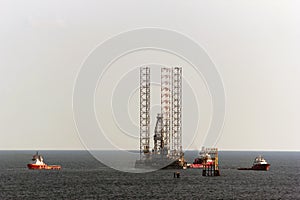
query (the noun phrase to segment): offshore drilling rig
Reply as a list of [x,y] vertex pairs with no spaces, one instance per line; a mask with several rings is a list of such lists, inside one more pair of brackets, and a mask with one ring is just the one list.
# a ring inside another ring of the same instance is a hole
[[165,68],[161,68],[161,112],[157,114],[157,119],[153,135],[154,144],[152,150],[150,147],[150,76],[150,67],[141,67],[140,70],[140,159],[136,161],[136,168],[185,168],[186,166],[182,149],[182,67]]

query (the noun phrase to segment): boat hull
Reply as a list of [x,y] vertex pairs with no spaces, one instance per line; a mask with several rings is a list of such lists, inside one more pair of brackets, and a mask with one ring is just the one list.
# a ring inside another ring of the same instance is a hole
[[270,168],[270,164],[256,164],[258,165],[254,165],[250,168],[238,168],[238,170],[255,170],[268,171]]
[[203,168],[203,164],[193,164],[195,163],[191,164],[190,163],[189,168],[197,169],[199,169]]
[[257,165],[253,165],[252,167],[252,170],[261,170],[268,171],[270,168],[270,164],[261,164]]
[[47,164],[43,165],[33,164],[29,164],[27,165],[28,169],[37,170],[60,170],[61,168],[61,166],[59,165],[45,165]]

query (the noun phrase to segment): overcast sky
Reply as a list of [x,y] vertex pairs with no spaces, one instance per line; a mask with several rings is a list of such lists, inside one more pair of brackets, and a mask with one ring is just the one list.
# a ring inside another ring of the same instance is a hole
[[[223,131],[217,146],[224,150],[300,150],[300,26],[299,1],[277,0],[248,1],[242,0],[218,1],[214,0],[200,1],[142,1],[138,0],[126,1],[62,1],[58,0],[34,1],[18,1],[2,0],[0,4],[0,149],[84,149],[78,136],[73,118],[72,105],[72,93],[76,77],[82,63],[93,49],[102,42],[121,32],[144,27],[160,27],[180,32],[192,38],[203,47],[218,69],[223,80],[226,94],[226,118]],[[139,146],[131,143],[126,148],[133,149]],[[190,148],[194,149],[200,148],[201,142]],[[101,98],[97,98],[97,104],[101,104]],[[138,125],[138,117],[133,119]],[[97,91],[100,96],[102,91]],[[134,59],[134,55],[128,58]],[[204,127],[209,125],[203,123]]]

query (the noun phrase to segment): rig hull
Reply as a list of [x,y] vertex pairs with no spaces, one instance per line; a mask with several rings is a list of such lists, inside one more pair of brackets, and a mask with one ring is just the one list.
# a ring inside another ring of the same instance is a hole
[[144,160],[137,160],[135,164],[135,168],[146,169],[185,169],[187,168],[187,164],[184,160],[183,158],[174,160],[170,159],[164,159],[152,158],[154,159]]

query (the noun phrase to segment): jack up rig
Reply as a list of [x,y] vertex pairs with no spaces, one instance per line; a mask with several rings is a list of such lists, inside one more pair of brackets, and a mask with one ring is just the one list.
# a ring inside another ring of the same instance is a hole
[[136,168],[185,168],[186,166],[182,149],[182,67],[165,68],[167,67],[161,68],[161,113],[157,113],[157,119],[153,138],[154,142],[154,146],[152,150],[150,150],[150,67],[141,67],[140,70],[140,159],[136,161]]

